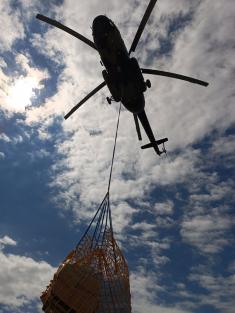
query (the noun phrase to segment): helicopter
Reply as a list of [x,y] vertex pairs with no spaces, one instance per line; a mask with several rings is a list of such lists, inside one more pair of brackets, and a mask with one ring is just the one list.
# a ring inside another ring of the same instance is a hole
[[[142,149],[153,148],[158,155],[166,152],[164,144],[169,138],[164,138],[156,140],[146,114],[145,109],[145,103],[144,92],[151,87],[151,83],[149,79],[145,80],[142,74],[158,75],[183,80],[206,87],[208,83],[204,81],[183,75],[175,73],[152,69],[146,69],[140,67],[136,58],[130,56],[133,51],[134,53],[157,0],[150,0],[146,10],[140,23],[129,51],[128,51],[117,27],[112,20],[105,15],[99,15],[93,20],[92,27],[92,33],[94,42],[85,37],[79,33],[62,24],[57,21],[40,14],[35,15],[38,19],[62,30],[77,38],[98,52],[101,59],[100,63],[105,68],[102,73],[104,81],[88,94],[64,116],[65,120],[69,117],[83,104],[106,85],[111,93],[111,97],[106,98],[109,105],[113,101],[122,103],[126,109],[132,113],[138,137],[141,142],[142,138],[139,123],[140,121],[149,139],[150,143],[141,146]],[[162,151],[158,148],[162,144]]]

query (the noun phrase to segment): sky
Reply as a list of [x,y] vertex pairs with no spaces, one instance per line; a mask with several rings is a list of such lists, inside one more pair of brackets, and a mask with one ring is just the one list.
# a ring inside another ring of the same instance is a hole
[[[233,0],[158,0],[134,54],[142,67],[175,72],[210,82],[207,88],[164,77],[144,76],[151,80],[152,86],[145,94],[147,116],[157,138],[168,137],[167,156],[158,157],[152,149],[141,150],[131,113],[122,108],[110,194],[114,233],[129,265],[133,313],[232,313],[235,305],[235,262],[234,239],[235,230],[234,203],[235,95],[234,91],[235,65],[234,51],[235,7]],[[92,40],[91,27],[93,19],[100,14],[105,14],[114,21],[120,31],[128,50],[149,0],[91,0],[87,1],[63,0],[40,1],[36,0],[1,0],[0,47],[0,291],[0,313],[42,312],[39,298],[62,260],[75,247],[107,191],[109,171],[119,103],[108,104],[105,98],[110,95],[106,86],[66,121],[62,117],[89,92],[102,82],[102,68],[98,53],[75,38],[36,19],[37,12],[62,22]],[[143,132],[143,144],[149,142]]]

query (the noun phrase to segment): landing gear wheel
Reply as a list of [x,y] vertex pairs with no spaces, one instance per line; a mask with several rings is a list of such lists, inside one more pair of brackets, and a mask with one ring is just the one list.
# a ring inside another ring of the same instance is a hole
[[146,85],[149,89],[151,87],[151,83],[149,79],[147,79],[146,81]]
[[111,99],[108,97],[106,97],[107,102],[110,104],[111,104]]

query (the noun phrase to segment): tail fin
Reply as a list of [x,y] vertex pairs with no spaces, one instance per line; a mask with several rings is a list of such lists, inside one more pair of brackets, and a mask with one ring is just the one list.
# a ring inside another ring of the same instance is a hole
[[[141,146],[141,149],[153,148],[157,146],[157,147],[162,144],[164,145],[164,143],[168,141],[168,138],[164,138],[159,140],[158,140],[154,142],[151,142],[148,144]],[[164,150],[163,152],[165,152]]]

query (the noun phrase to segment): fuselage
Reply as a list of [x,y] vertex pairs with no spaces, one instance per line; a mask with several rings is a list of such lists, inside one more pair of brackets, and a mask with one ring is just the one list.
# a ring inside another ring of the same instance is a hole
[[138,63],[135,58],[130,58],[123,40],[118,29],[112,21],[107,17],[103,15],[99,15],[93,20],[92,30],[94,42],[97,49],[100,55],[101,60],[105,68],[102,73],[105,81],[109,89],[113,99],[116,101],[121,101],[126,108],[133,113],[139,113],[144,110],[145,102],[143,93],[146,89],[146,85]]
[[[112,96],[111,98],[107,97],[108,104],[113,100],[122,102],[126,109],[133,113],[136,129],[139,140],[142,140],[139,124],[140,121],[150,141],[149,144],[142,146],[143,149],[153,147],[158,155],[166,150],[160,151],[157,145],[162,144],[168,140],[167,137],[156,141],[144,109],[145,105],[144,93],[146,89],[151,87],[151,82],[147,79],[145,83],[142,73],[151,73],[156,72],[167,73],[159,71],[152,70],[140,69],[139,65],[136,59],[129,56],[131,52],[134,52],[144,28],[147,21],[157,0],[151,0],[134,38],[129,53],[128,52],[118,29],[112,21],[104,15],[100,15],[95,18],[92,25],[92,30],[94,42],[68,27],[55,20],[49,18],[41,14],[37,14],[37,18],[62,30],[74,36],[85,43],[92,48],[98,51],[102,64],[106,68],[102,72],[104,81],[93,90],[68,112],[65,116],[65,120],[78,109],[84,103],[106,85],[107,85]],[[170,77],[174,77],[182,79],[184,76],[173,73],[168,73]],[[192,81],[192,78],[186,77],[186,80]]]

